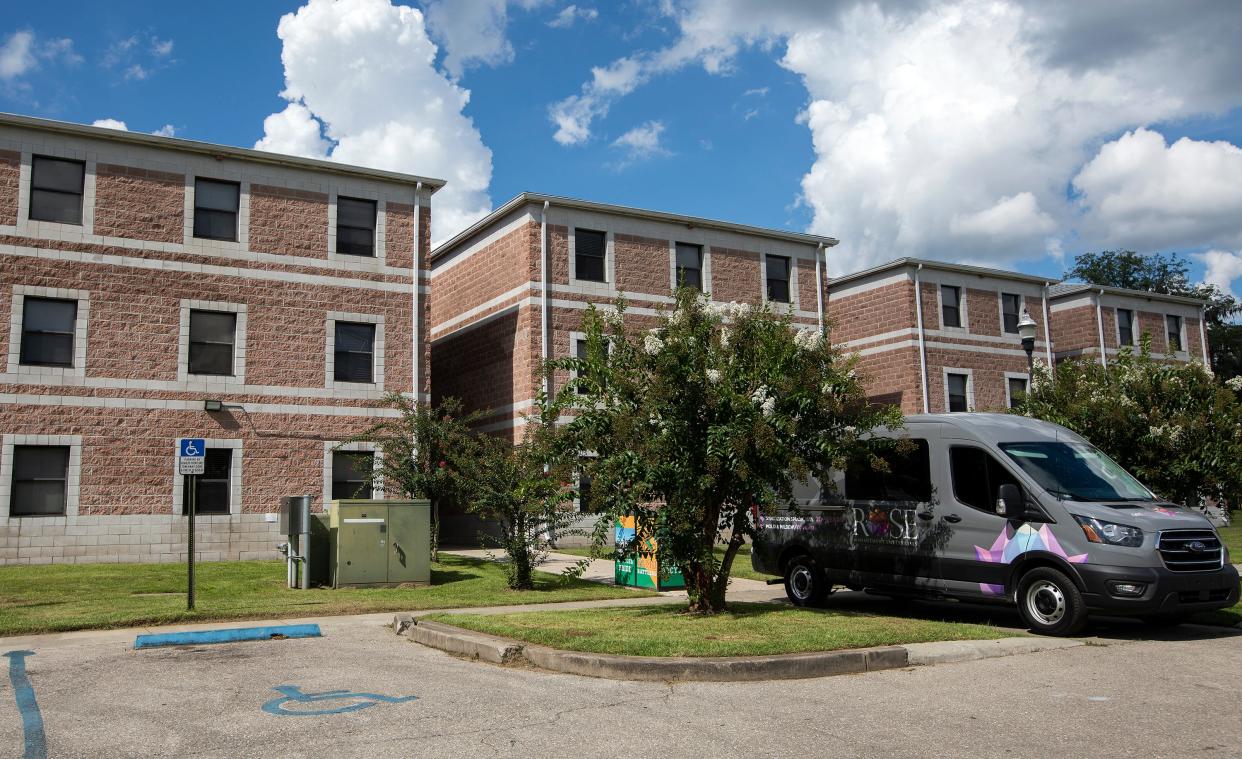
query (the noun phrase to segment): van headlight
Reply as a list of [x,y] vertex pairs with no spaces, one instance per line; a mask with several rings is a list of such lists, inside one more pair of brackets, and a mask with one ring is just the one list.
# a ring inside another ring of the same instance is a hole
[[1108,522],[1085,516],[1074,515],[1085,535],[1090,542],[1131,547],[1140,547],[1143,542],[1143,533],[1141,529],[1129,526]]

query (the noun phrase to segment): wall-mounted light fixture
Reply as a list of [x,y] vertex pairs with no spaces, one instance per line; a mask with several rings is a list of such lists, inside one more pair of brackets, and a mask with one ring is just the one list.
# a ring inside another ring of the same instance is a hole
[[223,410],[224,406],[223,401],[216,399],[206,399],[204,402],[204,410],[207,412],[218,412]]

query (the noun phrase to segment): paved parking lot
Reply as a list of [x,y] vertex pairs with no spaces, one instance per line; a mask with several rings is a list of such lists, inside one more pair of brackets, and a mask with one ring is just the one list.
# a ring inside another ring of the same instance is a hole
[[[1020,756],[1232,756],[1242,754],[1242,742],[1233,717],[1242,707],[1242,639],[1224,632],[1182,631],[1161,641],[1126,641],[1139,627],[1105,627],[1100,645],[979,661],[822,679],[763,683],[665,685],[609,681],[497,667],[461,660],[393,636],[375,615],[326,623],[323,638],[133,651],[131,634],[111,633],[0,640],[0,653],[12,650],[11,641],[35,652],[24,659],[46,733],[48,757],[151,756],[566,756]],[[7,677],[0,687],[0,755],[21,755],[24,727]],[[331,690],[372,695],[315,698]]]

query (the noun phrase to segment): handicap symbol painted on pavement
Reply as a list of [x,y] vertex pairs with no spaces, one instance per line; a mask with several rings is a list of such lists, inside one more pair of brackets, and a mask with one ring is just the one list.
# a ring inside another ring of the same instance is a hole
[[[383,703],[393,704],[416,700],[417,696],[395,697],[372,693],[341,690],[326,691],[321,693],[304,693],[298,686],[283,685],[272,688],[284,696],[267,701],[262,707],[262,711],[279,716],[318,716],[356,711]],[[314,704],[335,701],[343,704],[332,708],[312,709],[285,709],[286,704]]]

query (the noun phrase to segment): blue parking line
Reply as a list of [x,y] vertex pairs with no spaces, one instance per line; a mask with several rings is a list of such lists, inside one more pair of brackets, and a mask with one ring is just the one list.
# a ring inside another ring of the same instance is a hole
[[15,650],[4,653],[9,659],[9,673],[23,727],[24,737],[24,759],[46,759],[47,753],[43,722],[33,689],[26,672],[25,659],[35,654],[31,650]]
[[293,638],[322,637],[318,624],[306,624],[213,630],[189,632],[141,635],[136,638],[134,648],[139,649],[168,646],[214,644],[244,641],[269,640],[275,638]]

